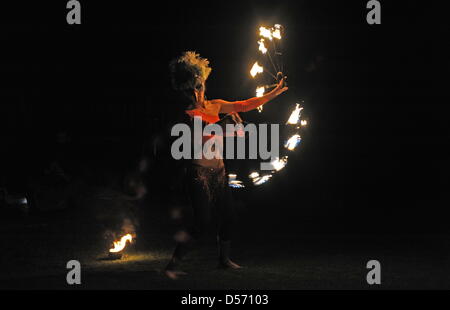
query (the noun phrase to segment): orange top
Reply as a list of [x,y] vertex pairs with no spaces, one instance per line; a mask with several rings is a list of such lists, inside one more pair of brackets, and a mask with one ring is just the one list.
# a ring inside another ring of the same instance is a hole
[[193,118],[193,117],[197,116],[202,118],[202,120],[209,124],[212,124],[218,122],[220,119],[217,113],[217,115],[210,114],[200,110],[201,109],[194,109],[192,110],[187,110],[186,112],[189,116]]

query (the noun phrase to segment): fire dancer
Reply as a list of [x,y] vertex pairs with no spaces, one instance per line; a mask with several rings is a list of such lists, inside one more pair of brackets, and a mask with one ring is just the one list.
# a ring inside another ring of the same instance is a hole
[[[218,158],[208,159],[202,158],[190,160],[186,168],[186,182],[194,215],[194,223],[186,231],[185,237],[178,241],[173,256],[165,270],[170,277],[176,276],[178,264],[184,256],[194,240],[198,240],[205,232],[213,207],[215,207],[218,218],[218,229],[217,236],[219,251],[219,267],[237,269],[241,267],[230,259],[230,250],[232,235],[232,228],[234,220],[234,213],[223,160]],[[179,96],[179,109],[182,109],[187,123],[193,126],[193,118],[198,115],[205,124],[217,123],[220,119],[218,114],[231,114],[239,112],[245,112],[253,110],[268,102],[287,90],[282,79],[272,91],[260,97],[251,98],[247,100],[231,102],[219,99],[213,100],[207,100],[205,96],[205,83],[211,71],[208,60],[201,57],[194,52],[188,51],[178,58],[172,61],[170,65],[172,86]],[[209,136],[205,139],[215,138],[213,136]]]

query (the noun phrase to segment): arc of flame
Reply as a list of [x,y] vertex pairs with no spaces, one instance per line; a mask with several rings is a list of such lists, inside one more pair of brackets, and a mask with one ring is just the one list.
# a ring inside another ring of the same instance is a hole
[[301,141],[301,139],[300,135],[296,134],[289,138],[285,144],[285,148],[286,148],[291,151],[293,151],[296,147]]
[[114,253],[120,252],[121,251],[125,248],[126,244],[127,241],[132,242],[132,238],[131,234],[128,234],[124,236],[118,241],[114,241],[114,248],[110,249],[109,252]]
[[250,71],[251,76],[254,77],[259,73],[262,73],[263,71],[263,67],[261,66],[259,66],[258,62],[255,62],[255,63]]
[[303,108],[301,108],[299,104],[296,104],[296,106],[294,110],[291,114],[286,124],[289,124],[294,125],[298,123],[300,118],[301,112],[301,110],[303,110]]
[[267,50],[266,46],[265,48],[264,39],[262,38],[258,41],[259,47],[259,51],[260,51],[264,54],[266,54]]

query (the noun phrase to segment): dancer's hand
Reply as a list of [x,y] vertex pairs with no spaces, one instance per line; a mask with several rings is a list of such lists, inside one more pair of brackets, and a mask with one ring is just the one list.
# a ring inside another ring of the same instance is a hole
[[285,85],[285,77],[283,77],[279,82],[277,86],[273,91],[276,97],[277,96],[278,96],[289,89]]

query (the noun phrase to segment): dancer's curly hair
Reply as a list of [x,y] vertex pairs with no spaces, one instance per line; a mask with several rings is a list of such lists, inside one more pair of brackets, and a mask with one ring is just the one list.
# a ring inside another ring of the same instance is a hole
[[206,58],[201,58],[200,55],[193,51],[186,51],[179,57],[171,61],[169,66],[171,75],[171,81],[173,89],[177,91],[191,91],[196,89],[198,90],[204,83],[207,79],[212,69],[209,66],[209,62]]

